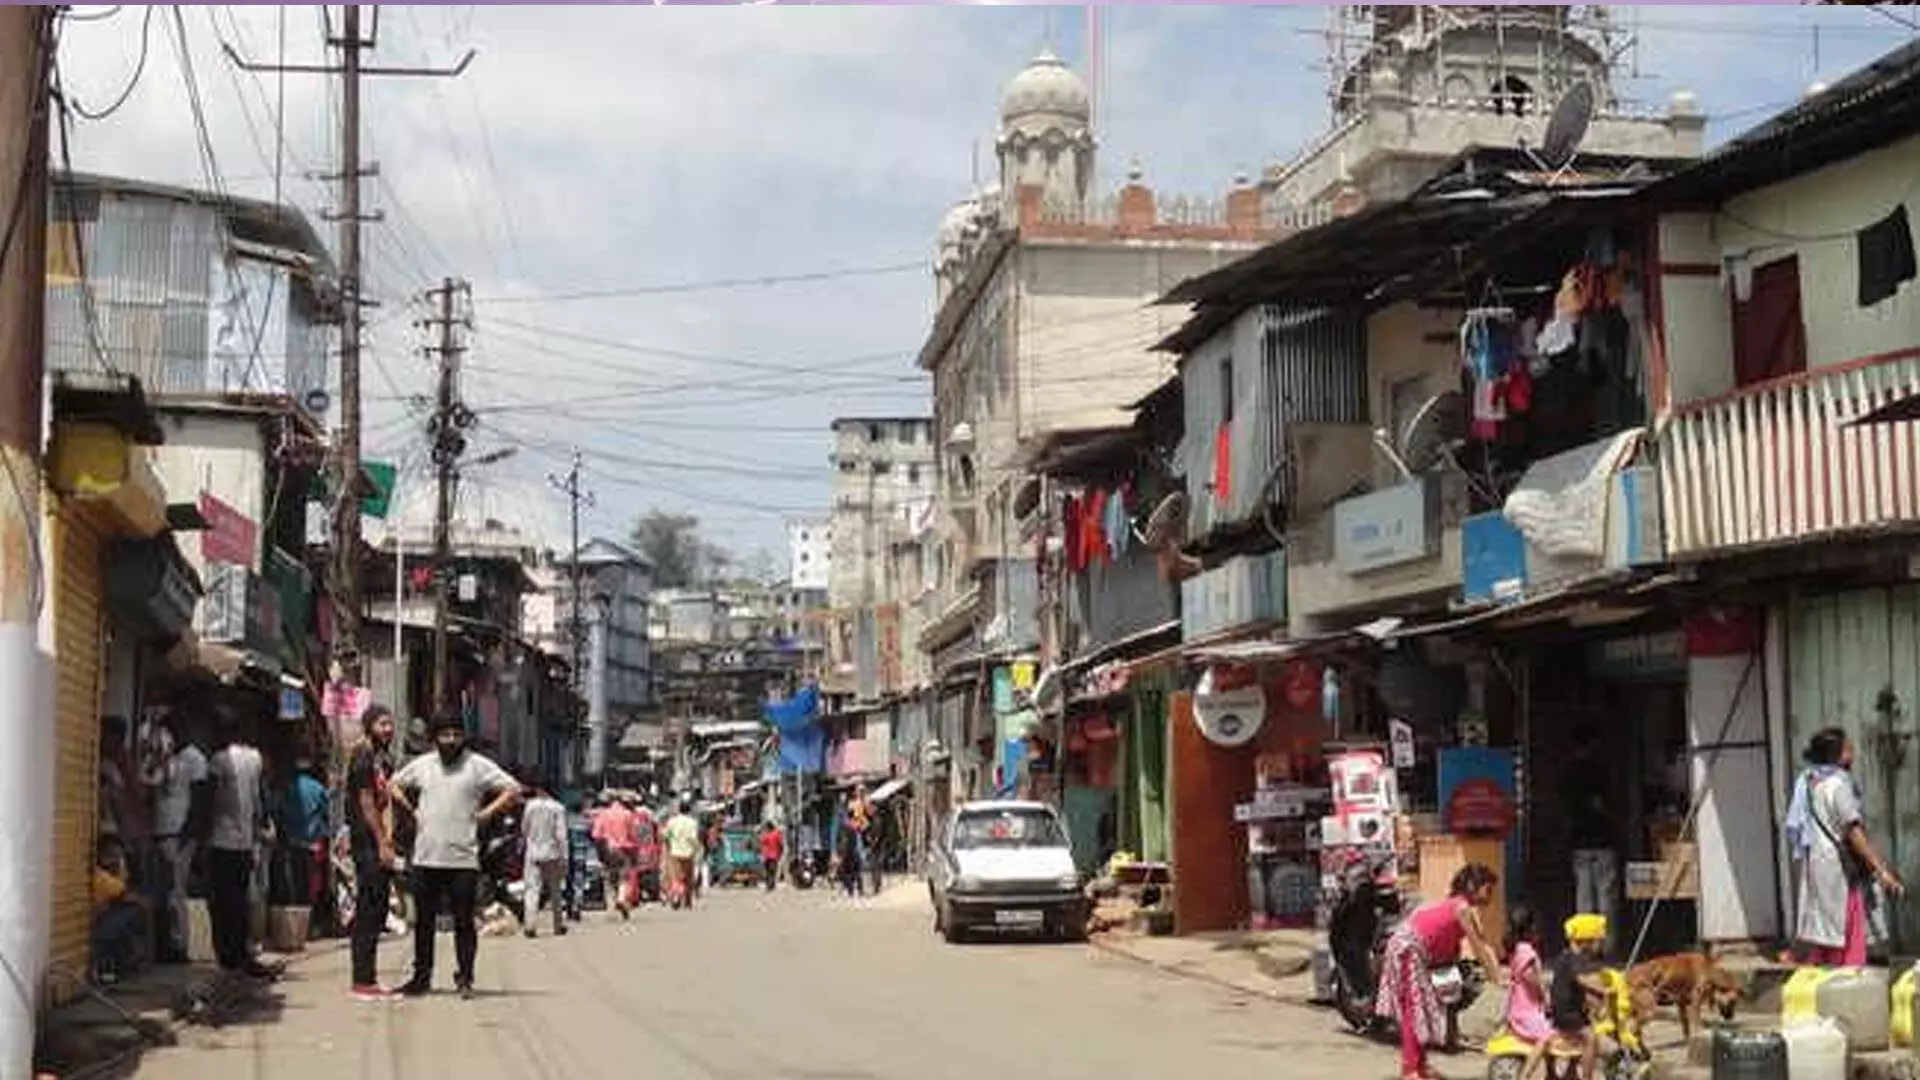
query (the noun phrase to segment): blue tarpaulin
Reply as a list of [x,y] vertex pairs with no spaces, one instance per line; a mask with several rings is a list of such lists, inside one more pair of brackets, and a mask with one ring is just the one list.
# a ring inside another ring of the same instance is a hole
[[791,698],[764,704],[764,714],[767,721],[779,734],[779,767],[782,774],[816,774],[824,771],[826,754],[826,731],[817,723],[819,710],[819,692],[817,684],[810,683]]

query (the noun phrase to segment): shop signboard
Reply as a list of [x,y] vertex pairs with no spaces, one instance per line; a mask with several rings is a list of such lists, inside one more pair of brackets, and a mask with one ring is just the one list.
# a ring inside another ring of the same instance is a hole
[[1412,769],[1416,762],[1416,748],[1414,732],[1411,724],[1403,720],[1395,719],[1389,721],[1389,738],[1393,768],[1398,769]]
[[1255,670],[1213,664],[1203,675],[1195,691],[1193,705],[1195,721],[1204,737],[1213,744],[1228,748],[1243,746],[1257,735],[1265,719],[1266,697]]
[[1684,678],[1687,671],[1687,639],[1684,631],[1640,634],[1604,640],[1590,645],[1589,668],[1597,677],[1619,680],[1650,680]]
[[1440,487],[1429,476],[1334,504],[1334,552],[1336,564],[1344,574],[1356,575],[1417,561],[1434,555],[1439,551]]
[[199,509],[208,526],[201,534],[202,557],[207,562],[251,568],[254,564],[258,547],[258,530],[256,524],[239,511],[208,492],[202,492],[199,498]]
[[1524,851],[1518,828],[1516,775],[1512,751],[1502,748],[1474,746],[1442,749],[1438,756],[1438,792],[1444,826],[1451,832],[1505,837],[1506,867],[1503,877],[1511,884],[1524,880],[1522,863]]
[[1527,587],[1527,546],[1524,534],[1498,510],[1464,518],[1461,526],[1463,599],[1471,603],[1510,602],[1523,596]]

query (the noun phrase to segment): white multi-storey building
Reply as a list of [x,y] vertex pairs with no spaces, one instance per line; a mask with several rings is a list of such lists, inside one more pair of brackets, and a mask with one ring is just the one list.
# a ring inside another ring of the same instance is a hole
[[825,591],[829,589],[833,550],[833,528],[831,520],[824,518],[808,518],[789,522],[787,527],[789,544],[790,584],[796,591]]

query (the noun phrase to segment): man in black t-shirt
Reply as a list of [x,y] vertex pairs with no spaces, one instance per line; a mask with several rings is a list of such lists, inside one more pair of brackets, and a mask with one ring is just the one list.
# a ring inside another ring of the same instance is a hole
[[352,752],[346,779],[346,806],[356,885],[351,941],[353,996],[365,1000],[383,1000],[395,996],[377,981],[377,952],[379,940],[386,927],[397,855],[394,843],[389,784],[394,768],[391,751],[397,728],[392,712],[384,706],[372,705],[362,717],[364,739]]

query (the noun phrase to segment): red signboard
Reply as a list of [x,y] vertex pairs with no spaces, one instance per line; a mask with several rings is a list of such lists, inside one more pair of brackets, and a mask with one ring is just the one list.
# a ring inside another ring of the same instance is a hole
[[253,565],[258,546],[257,526],[253,521],[209,493],[202,492],[199,501],[199,509],[208,526],[201,534],[201,554],[207,562],[249,567]]
[[1490,779],[1480,778],[1463,781],[1454,791],[1445,808],[1444,823],[1449,832],[1460,835],[1477,835],[1504,838],[1512,831],[1516,815],[1513,800],[1500,784]]

